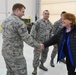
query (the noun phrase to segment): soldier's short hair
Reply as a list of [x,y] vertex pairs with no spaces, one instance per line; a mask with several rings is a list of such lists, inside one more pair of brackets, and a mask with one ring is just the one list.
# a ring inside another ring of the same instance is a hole
[[49,12],[49,10],[44,10],[43,13],[46,11],[47,12]]
[[19,3],[17,3],[13,5],[12,9],[13,11],[17,9],[17,8],[21,10],[24,6],[25,10],[26,8],[23,4]]
[[61,15],[67,13],[66,11],[62,11],[61,14]]

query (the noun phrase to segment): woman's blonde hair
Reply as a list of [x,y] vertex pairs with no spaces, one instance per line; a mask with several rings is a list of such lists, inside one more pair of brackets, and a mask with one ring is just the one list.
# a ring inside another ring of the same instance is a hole
[[65,13],[64,16],[64,18],[69,20],[72,21],[72,25],[76,25],[76,18],[74,14],[70,13]]

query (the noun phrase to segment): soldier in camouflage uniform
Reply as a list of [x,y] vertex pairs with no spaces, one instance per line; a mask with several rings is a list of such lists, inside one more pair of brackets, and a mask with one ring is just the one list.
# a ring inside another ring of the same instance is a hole
[[4,58],[6,65],[7,71],[7,75],[27,75],[27,68],[26,61],[23,55],[23,41],[24,41],[31,46],[34,47],[38,48],[39,46],[39,44],[35,41],[33,39],[28,33],[27,28],[23,21],[22,22],[21,18],[24,14],[25,6],[19,3],[15,4],[14,3],[12,10],[13,10],[13,14],[6,19],[3,23],[2,25],[3,29],[3,41],[2,50],[2,54]]
[[[62,28],[62,21],[63,15],[67,12],[63,11],[61,14],[61,18],[57,21],[54,23],[52,33],[55,34],[58,30]],[[54,45],[54,48],[51,54],[51,59],[50,64],[53,68],[55,66],[54,63],[54,59],[57,53],[58,53],[58,49],[57,45]],[[63,60],[61,61],[65,63],[65,60]]]
[[[48,20],[49,16],[49,11],[47,10],[46,9],[43,13],[43,19],[40,19],[36,21],[31,30],[31,35],[38,43],[45,42],[43,41],[48,40],[51,35],[52,27],[52,23]],[[41,59],[40,60],[41,64],[40,64],[39,68],[44,70],[45,71],[49,70],[45,67],[43,66],[45,65],[43,65],[47,58],[48,50],[48,49],[47,47],[44,51],[40,52],[38,49],[38,48],[35,47],[34,50],[34,56],[33,63],[34,71],[31,73],[34,75],[38,74],[37,73],[37,68],[39,64],[39,58],[41,54]]]

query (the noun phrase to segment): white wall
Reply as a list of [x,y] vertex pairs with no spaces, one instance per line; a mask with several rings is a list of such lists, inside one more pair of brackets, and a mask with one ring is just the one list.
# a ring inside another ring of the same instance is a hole
[[37,0],[0,0],[0,22],[1,22],[12,13],[12,8],[13,4],[17,3],[21,3],[25,5],[26,8],[24,17],[22,18],[29,18],[30,15],[32,23],[34,20],[35,22],[35,3],[36,5],[35,1]]
[[60,15],[62,11],[64,11],[72,13],[76,15],[76,0],[41,0],[41,11],[40,15],[42,18],[42,14],[43,10],[47,9],[48,10],[50,11],[50,18],[49,18],[51,21],[53,23],[60,18]]
[[6,13],[4,12],[6,12],[5,7],[5,0],[0,0],[0,22],[2,22],[5,17]]

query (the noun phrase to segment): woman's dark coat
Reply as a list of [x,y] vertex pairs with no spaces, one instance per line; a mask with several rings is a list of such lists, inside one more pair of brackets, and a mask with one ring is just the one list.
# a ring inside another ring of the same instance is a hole
[[[65,38],[65,35],[66,37],[65,32],[66,28],[63,28],[61,29],[53,36],[47,41],[43,43],[45,47],[45,48],[52,45],[57,44],[58,46],[58,61],[59,61],[65,57],[63,50]],[[69,57],[71,62],[72,66],[76,67],[76,26],[74,25],[71,29],[71,30],[69,34],[67,44]]]

